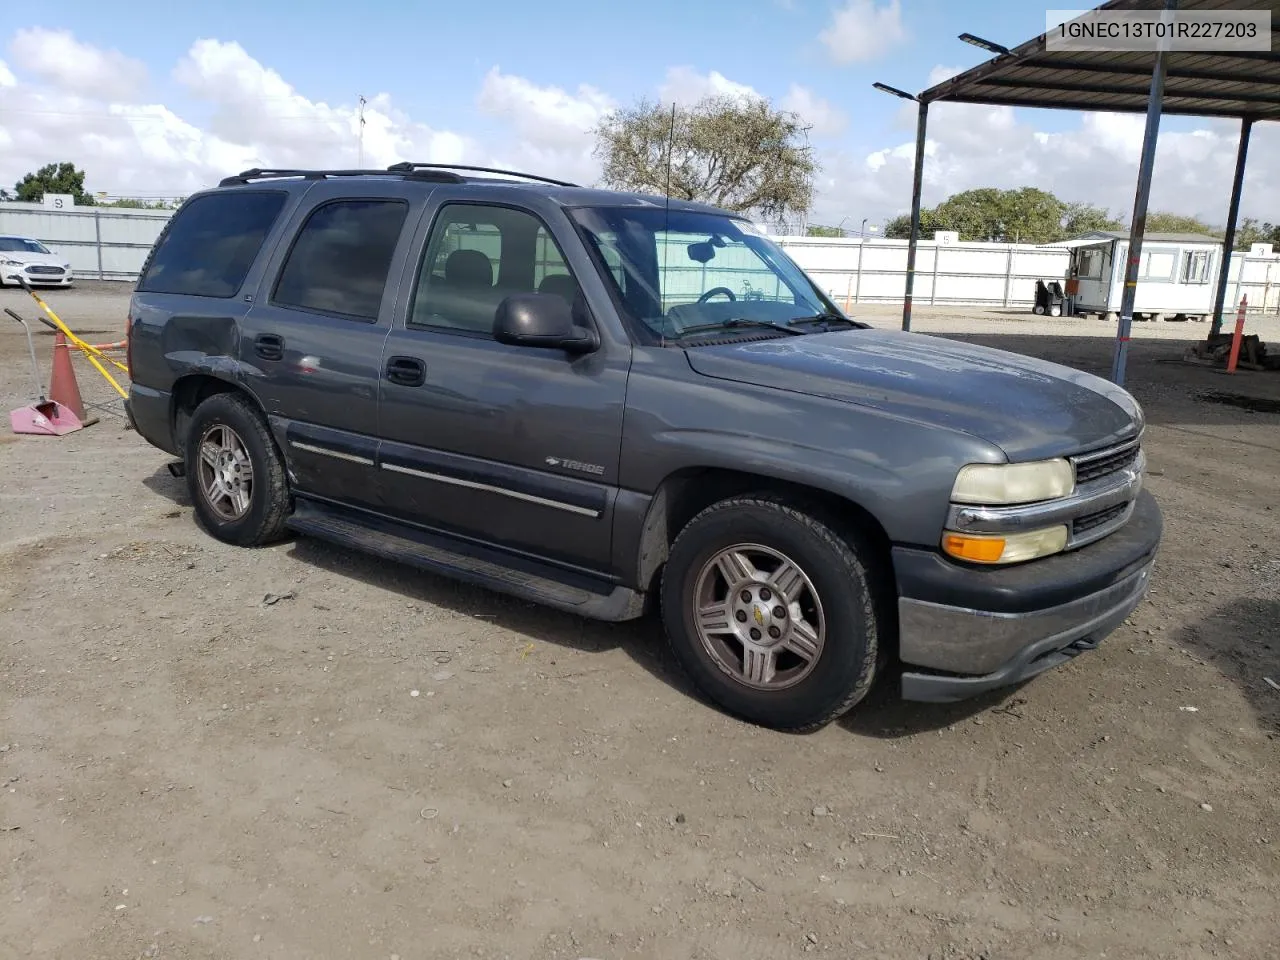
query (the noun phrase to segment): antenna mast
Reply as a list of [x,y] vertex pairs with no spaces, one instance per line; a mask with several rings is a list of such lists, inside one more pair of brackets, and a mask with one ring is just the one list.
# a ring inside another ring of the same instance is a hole
[[357,169],[363,168],[363,140],[365,124],[364,111],[367,100],[362,95],[358,97],[359,105],[358,134],[358,156]]
[[667,149],[664,218],[663,253],[663,274],[659,295],[661,299],[660,306],[663,312],[663,319],[660,331],[660,343],[665,345],[666,305],[664,296],[661,287],[666,283],[667,257],[669,252],[670,202],[672,158],[677,105],[674,100],[672,104]]

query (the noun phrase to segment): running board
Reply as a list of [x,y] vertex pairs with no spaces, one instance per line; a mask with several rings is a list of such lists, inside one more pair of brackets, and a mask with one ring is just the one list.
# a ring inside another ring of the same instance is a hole
[[645,610],[644,595],[623,586],[597,581],[599,591],[584,588],[449,549],[440,543],[442,538],[372,516],[365,522],[310,500],[299,498],[286,526],[296,532],[365,553],[591,619],[615,622],[639,618]]

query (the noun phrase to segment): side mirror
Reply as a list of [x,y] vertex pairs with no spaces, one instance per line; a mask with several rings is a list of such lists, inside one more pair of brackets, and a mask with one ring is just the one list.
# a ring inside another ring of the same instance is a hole
[[562,297],[552,294],[522,293],[511,295],[502,300],[496,311],[493,335],[498,342],[512,345],[558,349],[577,354],[590,352],[599,345],[592,330],[575,324],[571,307]]

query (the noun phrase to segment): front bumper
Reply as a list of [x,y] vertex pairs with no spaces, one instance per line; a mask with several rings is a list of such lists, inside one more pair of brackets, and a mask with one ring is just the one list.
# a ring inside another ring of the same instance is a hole
[[8,266],[0,266],[0,275],[6,284],[20,284],[19,276],[33,287],[68,287],[72,285],[74,278],[73,272],[69,269],[62,273],[51,274],[43,273],[32,273],[28,268]]
[[903,699],[936,702],[956,701],[1021,682],[1093,648],[1125,620],[1145,596],[1163,530],[1163,518],[1154,497],[1147,490],[1139,494],[1128,523],[1104,539],[1081,549],[1009,568],[977,568],[955,563],[934,552],[895,548],[894,561],[899,588],[900,657],[906,667],[902,680]]

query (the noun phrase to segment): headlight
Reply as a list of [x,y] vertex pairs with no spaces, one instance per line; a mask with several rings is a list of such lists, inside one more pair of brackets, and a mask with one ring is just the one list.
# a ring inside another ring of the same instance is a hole
[[954,483],[951,499],[956,503],[994,506],[1028,503],[1065,497],[1073,492],[1075,485],[1074,467],[1069,461],[1062,458],[1035,462],[1010,464],[970,464],[961,468]]
[[12,260],[8,259],[0,259],[0,265],[9,266],[22,266],[21,261]]
[[1004,564],[1027,561],[1061,552],[1067,544],[1068,530],[1064,524],[1030,531],[1000,535],[977,535],[948,532],[943,535],[942,548],[946,554],[959,560],[987,564]]

